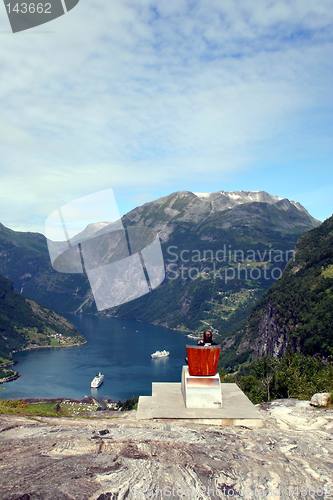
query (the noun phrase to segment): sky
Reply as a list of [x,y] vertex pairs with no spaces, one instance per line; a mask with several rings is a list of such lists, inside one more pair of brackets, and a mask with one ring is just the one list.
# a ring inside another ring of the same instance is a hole
[[333,0],[283,0],[159,0],[83,0],[68,14],[37,28],[15,34],[11,33],[4,6],[0,4],[0,222],[16,230],[43,231],[45,219],[53,210],[78,198],[105,189],[113,189],[121,214],[145,202],[176,191],[262,190],[300,202],[316,217],[323,220],[332,214],[333,170]]

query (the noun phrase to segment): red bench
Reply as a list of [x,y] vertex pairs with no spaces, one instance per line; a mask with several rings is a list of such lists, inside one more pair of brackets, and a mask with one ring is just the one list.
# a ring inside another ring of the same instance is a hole
[[218,368],[218,363],[220,355],[221,349],[221,345],[203,346],[193,346],[187,345],[186,348],[188,361],[189,373],[192,376],[213,376],[217,374]]

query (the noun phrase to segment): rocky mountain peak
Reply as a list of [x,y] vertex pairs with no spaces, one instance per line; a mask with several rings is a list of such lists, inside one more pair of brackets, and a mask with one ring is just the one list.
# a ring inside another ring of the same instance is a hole
[[[172,230],[172,226],[176,223],[184,223],[199,224],[211,216],[219,215],[221,213],[242,207],[246,211],[246,205],[252,206],[258,203],[275,207],[282,213],[290,213],[292,217],[304,219],[305,223],[310,225],[309,228],[314,227],[319,224],[300,203],[270,194],[264,191],[220,191],[211,193],[207,192],[178,191],[144,204],[132,210],[122,218],[123,223],[143,225],[152,228],[160,233],[166,239]],[[99,235],[108,230],[108,223],[90,224],[78,237],[91,237],[95,235]]]
[[299,203],[292,200],[271,194],[264,191],[234,191],[230,192],[226,191],[221,191],[212,193],[204,192],[192,193],[198,198],[204,201],[213,203],[214,208],[218,210],[232,208],[237,205],[257,202],[258,203],[265,203],[278,206],[280,208],[285,210],[294,207],[303,212],[307,213],[306,209]]

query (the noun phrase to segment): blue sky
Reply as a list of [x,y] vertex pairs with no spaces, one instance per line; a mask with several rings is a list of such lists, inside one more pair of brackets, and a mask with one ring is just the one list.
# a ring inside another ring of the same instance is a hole
[[69,14],[39,28],[14,35],[10,31],[4,8],[0,5],[0,87],[1,105],[0,130],[0,221],[14,229],[43,231],[45,217],[56,208],[76,198],[102,189],[113,188],[122,213],[144,202],[174,191],[263,190],[301,202],[316,217],[322,219],[332,214],[333,172],[333,5],[331,0],[312,1],[306,0],[239,0],[170,0],[166,1],[134,0],[83,0]]

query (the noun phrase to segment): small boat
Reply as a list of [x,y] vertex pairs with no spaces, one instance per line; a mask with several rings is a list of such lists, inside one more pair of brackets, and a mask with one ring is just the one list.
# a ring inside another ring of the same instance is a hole
[[157,351],[151,354],[151,358],[153,359],[164,358],[169,356],[170,354],[170,352],[165,350],[161,351]]
[[187,337],[191,339],[199,340],[201,337],[202,336],[197,336],[192,334],[188,334]]
[[103,374],[99,372],[98,375],[95,376],[91,382],[91,388],[97,388],[103,383],[104,379],[104,374]]

